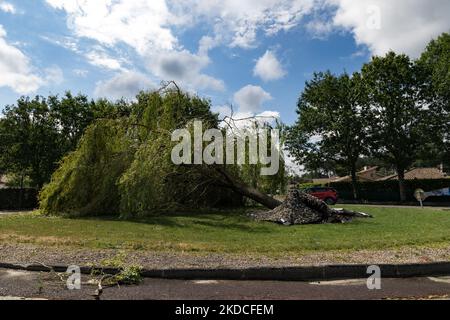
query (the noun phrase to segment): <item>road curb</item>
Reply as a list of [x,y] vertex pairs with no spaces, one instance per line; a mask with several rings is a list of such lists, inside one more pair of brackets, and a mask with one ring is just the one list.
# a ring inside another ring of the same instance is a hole
[[[223,269],[142,269],[142,276],[146,278],[174,279],[187,280],[231,280],[304,281],[322,281],[364,278],[368,277],[367,269],[369,265],[332,265],[328,266],[300,267],[272,268]],[[381,270],[381,276],[387,278],[403,278],[433,276],[450,276],[450,262],[440,262],[442,263],[392,265],[382,264],[378,265]],[[50,272],[52,269],[57,272],[66,272],[68,266],[56,265],[47,267],[43,265],[20,265],[16,264],[0,263],[0,269],[6,269],[39,272]],[[86,267],[81,267],[81,274],[90,274],[94,271],[102,271],[107,274],[116,274],[121,271],[116,268]]]

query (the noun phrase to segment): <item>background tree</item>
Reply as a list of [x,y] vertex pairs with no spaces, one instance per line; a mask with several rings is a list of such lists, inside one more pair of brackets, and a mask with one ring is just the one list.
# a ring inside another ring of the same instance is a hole
[[407,55],[399,55],[392,52],[383,57],[374,57],[371,62],[364,65],[362,69],[362,77],[368,94],[366,108],[367,126],[369,134],[367,142],[372,154],[395,167],[399,181],[400,200],[406,200],[404,181],[405,172],[417,158],[419,153],[425,148],[429,139],[429,121],[427,105],[421,98],[420,92],[423,85],[423,80],[418,68]]
[[75,149],[86,128],[96,119],[105,118],[114,118],[129,114],[129,105],[123,101],[112,103],[105,100],[89,101],[87,97],[80,94],[74,97],[69,91],[63,96],[50,96],[46,98],[38,96],[33,99],[26,97],[19,98],[16,105],[6,106],[3,112],[3,116],[0,121],[0,166],[2,172],[13,176],[22,188],[27,179],[31,187],[40,188],[48,181],[64,155]]
[[364,98],[363,88],[360,75],[356,73],[352,76],[345,74],[338,76],[333,75],[329,72],[324,73],[316,73],[311,81],[307,82],[304,90],[299,100],[297,112],[299,116],[297,123],[291,128],[287,143],[290,152],[299,164],[304,164],[311,169],[341,166],[347,173],[351,175],[355,200],[357,196],[357,161],[366,150],[365,137],[365,123],[362,99]]
[[18,101],[17,106],[7,106],[4,111],[4,116],[0,130],[1,142],[0,144],[2,165],[6,173],[13,174],[19,177],[20,187],[23,187],[23,180],[28,176],[31,180],[32,187],[40,188],[45,183],[55,169],[60,156],[58,145],[58,133],[56,128],[55,119],[52,117],[45,98],[37,97],[33,99],[22,98]]
[[421,74],[425,79],[425,85],[422,91],[423,97],[427,102],[429,106],[429,110],[428,114],[430,118],[428,135],[433,136],[433,145],[435,152],[431,153],[432,158],[436,159],[448,167],[450,167],[450,33],[445,33],[436,39],[431,41],[417,63]]

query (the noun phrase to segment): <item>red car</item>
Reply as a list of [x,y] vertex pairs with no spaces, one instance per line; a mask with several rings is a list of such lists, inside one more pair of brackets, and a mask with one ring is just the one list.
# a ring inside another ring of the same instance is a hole
[[334,188],[324,187],[313,187],[305,190],[305,192],[325,202],[329,205],[333,205],[337,203],[338,199],[338,193]]

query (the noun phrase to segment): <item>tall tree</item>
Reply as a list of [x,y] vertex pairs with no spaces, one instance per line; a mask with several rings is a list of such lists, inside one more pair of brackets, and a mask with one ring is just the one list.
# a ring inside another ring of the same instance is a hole
[[32,99],[28,97],[23,97],[18,100],[16,105],[6,106],[0,121],[0,171],[14,175],[18,181],[23,181],[27,177],[33,187],[41,188],[49,179],[64,155],[75,149],[86,128],[97,118],[112,118],[119,117],[130,113],[130,105],[120,100],[114,104],[103,99],[96,102],[89,101],[87,97],[80,94],[75,96],[68,92],[63,96],[50,96],[46,98],[38,96]]
[[364,65],[362,69],[362,77],[368,93],[367,98],[367,114],[369,135],[367,142],[373,155],[392,165],[398,174],[400,199],[406,201],[406,196],[404,178],[405,172],[413,163],[421,151],[427,144],[429,124],[427,105],[421,98],[420,93],[423,86],[423,79],[417,67],[407,55],[398,55],[390,51],[385,57],[374,57],[371,62]]
[[365,97],[360,75],[356,73],[351,76],[344,74],[339,77],[328,72],[324,73],[316,73],[311,81],[306,83],[306,87],[299,100],[297,112],[299,116],[297,123],[291,128],[287,144],[290,152],[300,164],[305,164],[310,168],[319,169],[331,164],[341,166],[351,175],[355,200],[357,196],[357,161],[365,151],[366,145],[364,140],[365,136],[364,103],[360,100]]
[[426,84],[423,88],[422,92],[424,97],[429,105],[430,127],[428,134],[433,136],[433,144],[437,152],[437,158],[448,166],[450,166],[450,33],[443,33],[440,37],[431,41],[417,63],[421,73],[425,78]]
[[33,99],[25,98],[20,98],[16,106],[7,106],[4,111],[4,116],[0,130],[1,141],[0,145],[2,166],[7,173],[15,174],[22,183],[20,183],[22,188],[24,178],[28,176],[31,179],[33,186],[40,188],[47,180],[55,169],[60,156],[58,145],[58,135],[55,120],[51,115],[47,104],[46,99],[38,96]]

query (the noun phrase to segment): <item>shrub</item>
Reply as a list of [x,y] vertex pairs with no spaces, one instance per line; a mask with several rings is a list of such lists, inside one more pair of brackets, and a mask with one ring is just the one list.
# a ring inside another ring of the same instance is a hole
[[298,188],[301,189],[306,189],[315,187],[319,187],[323,185],[322,184],[314,183],[310,182],[312,183],[303,183],[298,185]]

